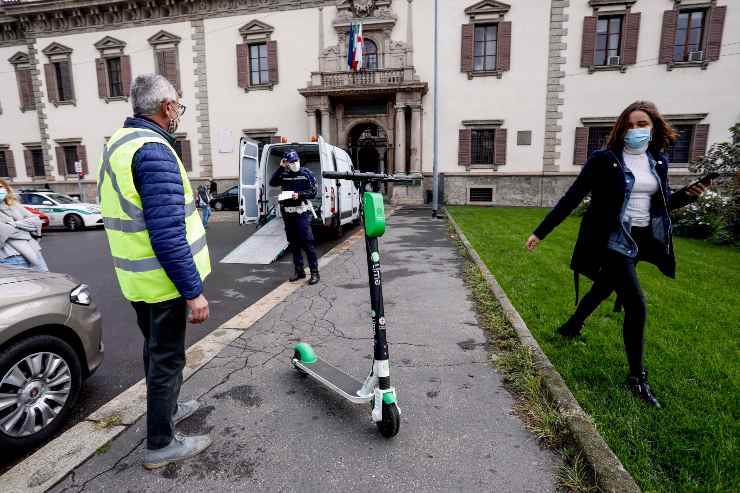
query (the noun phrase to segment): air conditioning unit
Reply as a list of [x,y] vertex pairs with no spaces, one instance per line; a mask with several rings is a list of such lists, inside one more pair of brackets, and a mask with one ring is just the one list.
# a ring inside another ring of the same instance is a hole
[[619,56],[609,56],[608,59],[608,65],[620,65],[621,61],[621,57]]
[[691,51],[693,52],[689,52],[688,61],[693,62],[700,62],[704,60],[704,51]]

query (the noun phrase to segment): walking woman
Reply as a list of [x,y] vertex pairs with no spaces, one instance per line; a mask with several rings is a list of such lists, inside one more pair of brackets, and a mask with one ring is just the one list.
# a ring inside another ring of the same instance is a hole
[[678,137],[651,102],[638,101],[627,107],[620,116],[611,132],[605,149],[594,152],[585,164],[575,182],[528,239],[526,246],[531,251],[580,204],[587,194],[591,193],[591,202],[583,217],[571,262],[576,284],[576,301],[578,297],[578,275],[582,274],[594,281],[591,289],[577,306],[575,313],[557,331],[566,338],[579,335],[588,316],[614,291],[624,309],[623,340],[629,366],[628,387],[636,396],[652,406],[661,407],[647,383],[647,372],[644,367],[644,337],[646,318],[646,304],[636,271],[638,261],[652,262],[667,277],[675,278],[675,261],[669,212],[693,202],[706,188],[700,184],[672,193],[668,183],[668,162],[664,152]]
[[41,248],[37,240],[41,235],[42,224],[40,219],[29,212],[17,202],[16,196],[7,181],[0,179],[0,265],[29,268],[44,272],[49,271],[41,252]]

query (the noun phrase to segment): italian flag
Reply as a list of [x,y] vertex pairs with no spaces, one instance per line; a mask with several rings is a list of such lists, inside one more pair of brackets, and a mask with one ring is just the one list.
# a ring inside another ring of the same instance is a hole
[[356,71],[361,70],[363,63],[363,47],[362,24],[352,24],[350,30],[349,35],[348,58],[348,65],[351,70]]

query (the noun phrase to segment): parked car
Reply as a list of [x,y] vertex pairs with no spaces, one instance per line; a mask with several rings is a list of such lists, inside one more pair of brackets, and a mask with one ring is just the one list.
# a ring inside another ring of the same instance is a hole
[[103,227],[103,219],[98,204],[83,203],[71,197],[48,190],[21,190],[18,194],[22,204],[30,206],[49,216],[50,227],[64,227],[71,231],[92,227]]
[[45,214],[39,211],[39,210],[29,206],[24,206],[26,210],[27,210],[41,219],[43,228],[47,228],[49,226],[50,222],[49,217]]
[[103,360],[102,324],[101,315],[92,300],[89,288],[66,275],[0,266],[0,450],[23,449],[34,447],[44,443],[60,429],[75,407],[83,381],[97,369]]
[[211,207],[217,211],[226,210],[231,210],[235,211],[238,210],[239,194],[239,186],[234,186],[223,192],[215,194],[210,202]]

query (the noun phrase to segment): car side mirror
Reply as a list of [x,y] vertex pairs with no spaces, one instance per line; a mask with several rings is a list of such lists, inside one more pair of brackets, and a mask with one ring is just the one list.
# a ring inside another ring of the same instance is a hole
[[51,201],[45,200],[42,203],[42,205],[46,205],[50,206],[54,204]]
[[78,202],[79,204],[80,200],[80,199],[76,197],[73,197],[73,201],[76,202]]

